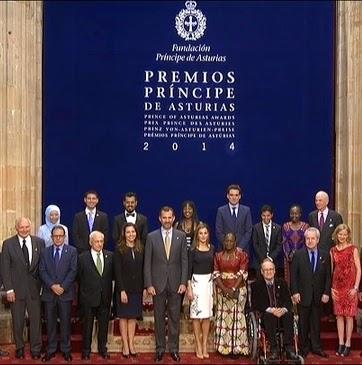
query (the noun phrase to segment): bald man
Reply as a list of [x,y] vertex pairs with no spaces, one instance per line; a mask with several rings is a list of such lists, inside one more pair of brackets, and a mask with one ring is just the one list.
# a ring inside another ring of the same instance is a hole
[[31,227],[31,223],[29,219],[25,217],[21,217],[16,220],[15,227],[17,234],[3,242],[1,260],[1,264],[2,276],[8,302],[10,302],[13,326],[13,331],[16,347],[16,353],[15,355],[17,359],[24,359],[24,343],[23,334],[25,322],[25,314],[27,311],[30,324],[30,347],[32,359],[36,360],[40,358],[41,347],[42,343],[41,336],[41,304],[40,297],[41,281],[39,275],[39,265],[41,253],[45,246],[44,240],[34,236],[30,235]]
[[89,236],[90,250],[86,251],[79,255],[78,262],[78,274],[80,289],[80,304],[82,305],[83,319],[83,343],[82,360],[89,360],[90,356],[94,318],[98,320],[98,352],[103,359],[109,359],[110,356],[107,350],[107,340],[109,316],[112,294],[113,264],[113,253],[103,249],[104,245],[104,234],[99,231],[92,231]]
[[330,248],[335,245],[332,239],[332,235],[335,229],[338,225],[343,223],[342,216],[337,212],[328,208],[329,200],[328,194],[324,191],[318,191],[315,197],[315,204],[317,209],[309,214],[309,225],[318,229],[320,233],[319,247],[329,253]]

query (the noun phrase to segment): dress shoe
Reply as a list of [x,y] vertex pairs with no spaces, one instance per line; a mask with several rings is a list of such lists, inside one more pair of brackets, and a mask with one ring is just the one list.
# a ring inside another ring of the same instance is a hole
[[19,359],[24,359],[24,348],[19,348],[21,349],[17,349],[15,355],[16,358]]
[[136,353],[130,352],[130,356],[135,358],[136,357],[139,355],[137,354],[139,353],[135,352]]
[[65,361],[70,362],[71,362],[73,358],[72,357],[71,353],[64,353],[63,356]]
[[171,357],[174,361],[179,362],[181,359],[179,353],[175,351],[176,352],[171,352]]
[[301,350],[299,354],[304,358],[306,358],[308,356],[309,352],[310,351],[305,350]]
[[278,353],[276,351],[272,351],[269,356],[267,360],[270,361],[275,361],[279,359]]
[[46,353],[42,358],[42,360],[41,358],[42,362],[47,362],[51,360],[51,359],[55,357],[55,353]]
[[108,352],[107,351],[103,351],[99,353],[102,358],[105,359],[110,359],[110,356]]
[[349,346],[345,346],[342,354],[341,355],[342,357],[346,357],[350,355],[351,347]]
[[0,357],[4,357],[9,356],[9,352],[8,351],[0,350]]
[[81,355],[82,360],[90,360],[90,354],[88,353],[82,353],[82,357]]
[[122,353],[123,358],[130,359],[130,354],[126,354]]
[[41,357],[40,353],[32,353],[31,356],[32,359],[35,360],[39,360]]
[[336,353],[337,356],[341,356],[343,354],[345,346],[343,345],[339,345],[337,350]]
[[154,361],[155,359],[155,363],[156,362],[162,361],[164,354],[164,352],[156,352],[155,357]]
[[288,350],[286,352],[286,356],[287,360],[295,361],[299,360],[299,358],[295,353],[294,351]]
[[317,351],[312,351],[312,353],[318,356],[325,358],[329,357],[328,356],[323,350],[315,350]]

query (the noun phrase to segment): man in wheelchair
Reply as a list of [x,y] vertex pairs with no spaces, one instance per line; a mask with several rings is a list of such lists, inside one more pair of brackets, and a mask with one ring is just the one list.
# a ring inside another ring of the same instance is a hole
[[276,269],[272,259],[266,257],[261,264],[261,271],[262,277],[256,281],[251,285],[251,301],[252,309],[260,313],[262,324],[265,330],[270,346],[270,355],[268,358],[269,361],[275,361],[279,359],[277,339],[277,332],[278,328],[282,327],[284,332],[283,339],[287,360],[297,361],[300,359],[293,350],[293,316],[291,296],[286,282],[282,279],[275,278]]

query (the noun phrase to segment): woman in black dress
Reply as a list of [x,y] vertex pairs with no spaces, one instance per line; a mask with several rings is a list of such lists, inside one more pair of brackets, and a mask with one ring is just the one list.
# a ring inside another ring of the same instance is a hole
[[139,234],[134,223],[126,223],[122,232],[122,237],[114,253],[115,280],[116,284],[117,298],[116,305],[117,311],[117,315],[120,319],[120,330],[122,338],[123,348],[123,357],[128,358],[137,356],[134,345],[134,341],[136,325],[136,320],[142,317],[143,287],[143,247],[140,242]]

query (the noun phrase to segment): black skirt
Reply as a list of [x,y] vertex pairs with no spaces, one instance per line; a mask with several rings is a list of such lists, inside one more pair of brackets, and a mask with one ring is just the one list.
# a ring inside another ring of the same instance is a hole
[[139,293],[127,293],[128,303],[121,303],[120,298],[120,292],[116,296],[116,309],[117,317],[123,319],[142,319],[143,301],[143,292]]

